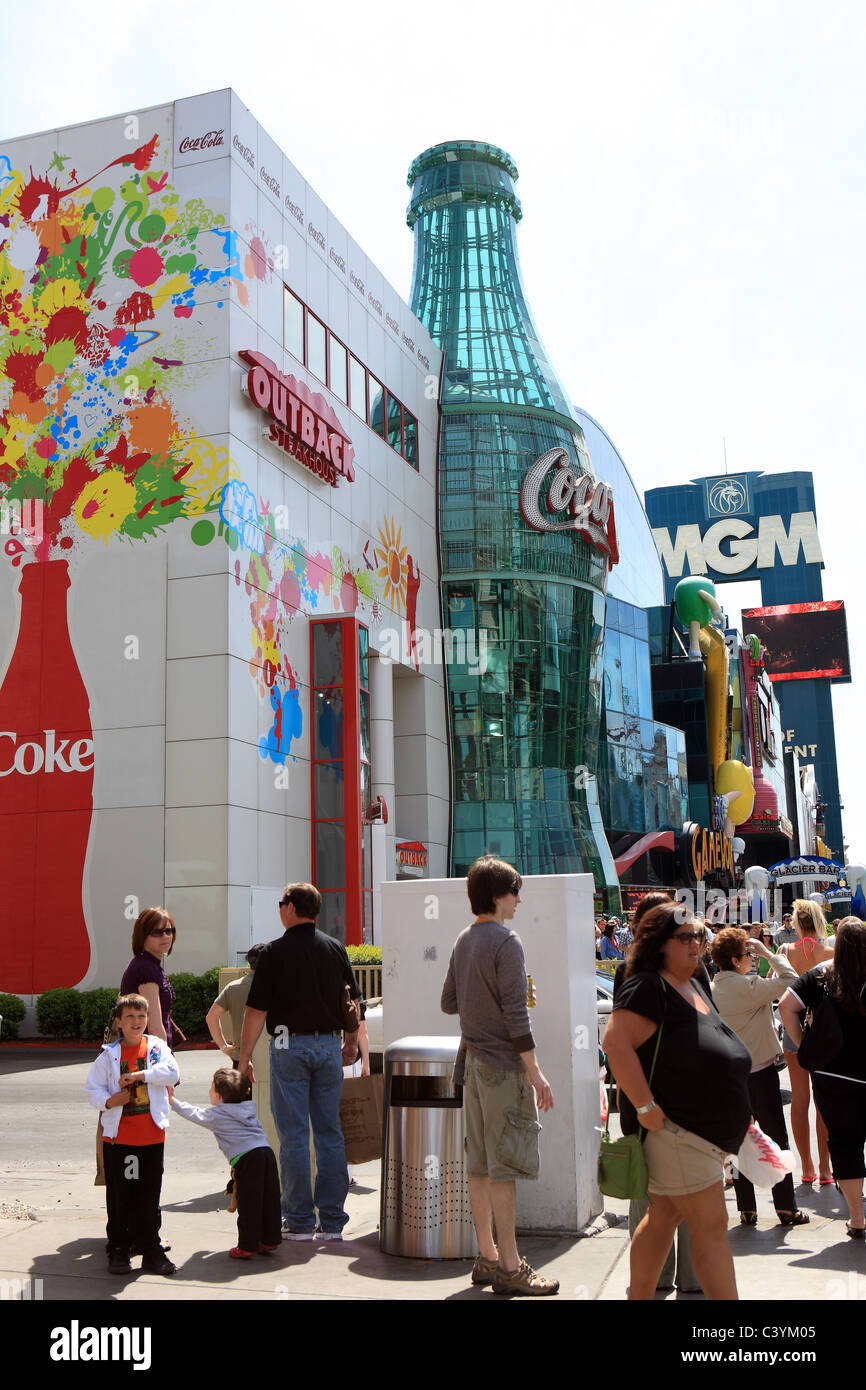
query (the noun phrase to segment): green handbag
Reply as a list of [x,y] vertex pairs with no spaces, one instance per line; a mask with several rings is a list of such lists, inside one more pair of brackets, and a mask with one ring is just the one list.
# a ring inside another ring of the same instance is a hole
[[[638,1133],[613,1140],[609,1135],[610,1100],[609,1096],[608,1112],[602,1136],[598,1161],[597,1176],[598,1186],[602,1194],[616,1198],[640,1199],[647,1197],[648,1185],[648,1170],[643,1151],[643,1138],[645,1131],[641,1125]],[[663,1026],[663,1019],[658,1030],[649,1081],[651,1087]]]

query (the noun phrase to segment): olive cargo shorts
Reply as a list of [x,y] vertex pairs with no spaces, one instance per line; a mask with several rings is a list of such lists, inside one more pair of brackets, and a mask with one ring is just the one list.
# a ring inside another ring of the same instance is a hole
[[469,1053],[466,1063],[463,1097],[465,1125],[465,1147],[469,1174],[494,1180],[537,1179],[539,1170],[539,1154],[538,1137],[540,1130],[534,1093],[525,1071],[500,1070],[481,1065]]

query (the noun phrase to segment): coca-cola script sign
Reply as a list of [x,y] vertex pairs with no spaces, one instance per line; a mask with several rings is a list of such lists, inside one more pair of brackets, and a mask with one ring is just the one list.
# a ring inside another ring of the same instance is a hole
[[224,128],[220,130],[211,130],[201,135],[194,137],[184,137],[179,144],[178,151],[181,155],[191,151],[195,151],[223,145]]
[[[533,529],[544,532],[574,531],[607,556],[609,567],[618,562],[618,550],[612,493],[608,485],[594,480],[590,475],[575,473],[567,450],[561,446],[546,452],[533,463],[525,475],[520,494],[520,509],[525,523]],[[547,491],[545,516],[540,507],[540,496],[543,482],[554,465],[556,470]],[[565,511],[568,515],[568,520],[553,520],[549,518]]]

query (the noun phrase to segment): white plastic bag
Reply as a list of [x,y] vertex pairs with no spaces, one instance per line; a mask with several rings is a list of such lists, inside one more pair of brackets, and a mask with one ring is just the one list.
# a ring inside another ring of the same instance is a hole
[[771,1188],[794,1170],[794,1159],[790,1151],[783,1151],[753,1121],[734,1160],[738,1171],[756,1187]]

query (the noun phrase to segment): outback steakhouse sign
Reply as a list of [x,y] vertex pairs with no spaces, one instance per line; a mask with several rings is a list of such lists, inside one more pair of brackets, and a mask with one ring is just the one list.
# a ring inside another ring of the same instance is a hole
[[399,867],[412,867],[427,868],[427,848],[422,842],[403,842],[396,845]]
[[241,350],[239,356],[251,367],[246,379],[246,386],[250,399],[272,418],[267,436],[324,482],[337,488],[339,477],[354,482],[353,447],[335,413],[323,396],[313,392],[295,377],[283,375],[269,358],[254,350]]

